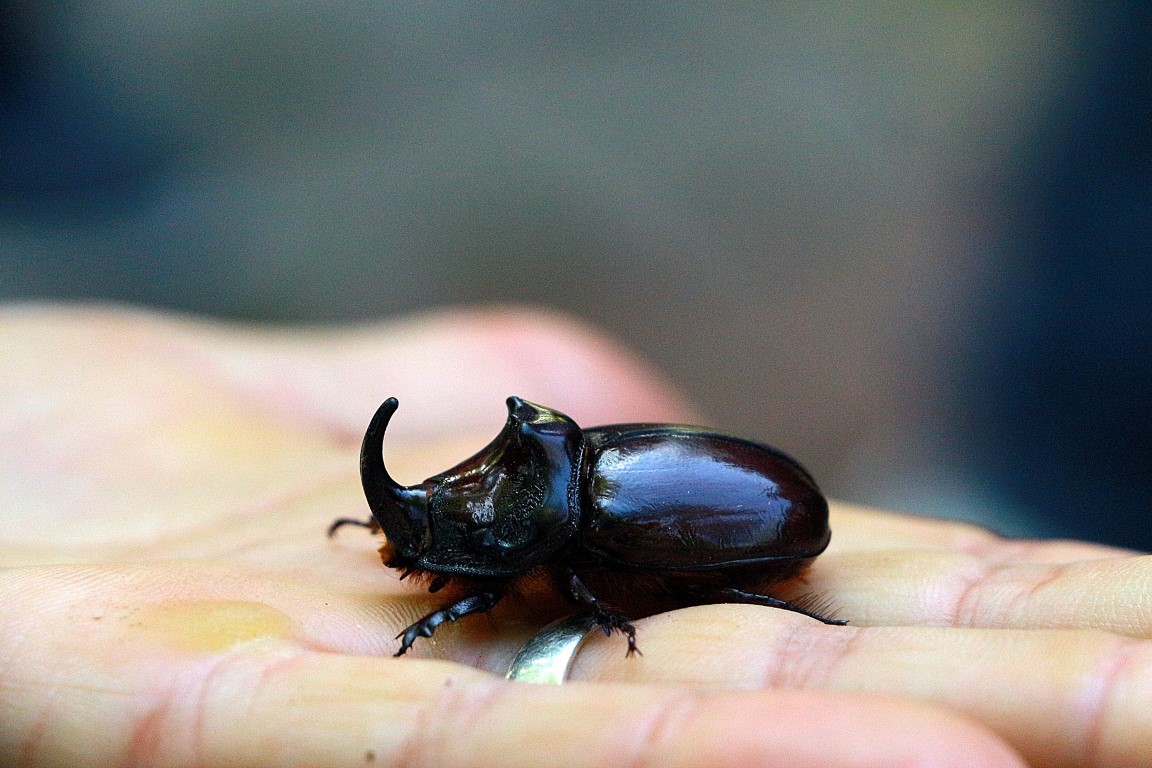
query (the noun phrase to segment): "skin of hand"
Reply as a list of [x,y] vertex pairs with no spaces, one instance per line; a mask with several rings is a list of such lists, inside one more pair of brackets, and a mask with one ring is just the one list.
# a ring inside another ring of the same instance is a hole
[[625,658],[623,639],[593,636],[578,655],[570,683],[556,687],[510,683],[500,677],[518,647],[545,623],[571,609],[544,583],[507,598],[490,614],[444,626],[402,658],[392,658],[398,631],[442,602],[380,565],[374,538],[358,528],[324,536],[333,518],[368,516],[357,475],[359,439],[378,402],[394,394],[402,402],[385,447],[389,468],[401,483],[417,482],[476,452],[500,429],[509,393],[560,408],[586,425],[627,421],[698,422],[683,400],[634,358],[568,319],[516,310],[440,313],[391,324],[332,330],[287,331],[209,324],[126,310],[23,305],[0,312],[0,766],[759,766],[1138,766],[1152,763],[1152,557],[1088,544],[1003,540],[974,527],[833,503],[833,544],[802,580],[782,586],[781,598],[819,594],[849,626],[828,626],[786,611],[743,605],[700,606],[637,620],[642,657]]

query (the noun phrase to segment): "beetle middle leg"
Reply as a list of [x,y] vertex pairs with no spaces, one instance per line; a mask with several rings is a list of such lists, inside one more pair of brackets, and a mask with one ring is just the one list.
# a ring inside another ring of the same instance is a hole
[[575,572],[569,569],[565,573],[566,581],[565,585],[570,596],[578,603],[590,609],[597,624],[607,637],[614,631],[618,631],[626,636],[628,644],[627,656],[635,654],[643,655],[638,649],[635,639],[636,630],[627,617],[615,610],[606,606],[592,593]]
[[800,605],[767,595],[747,591],[735,588],[729,587],[716,589],[712,594],[723,602],[752,604],[783,609],[802,614],[826,624],[839,626],[846,625],[848,621],[835,619]]
[[425,616],[397,635],[397,639],[403,638],[399,649],[393,656],[402,656],[412,645],[418,637],[431,638],[437,627],[448,621],[455,621],[469,614],[489,611],[503,598],[503,591],[487,590],[478,592],[446,606]]

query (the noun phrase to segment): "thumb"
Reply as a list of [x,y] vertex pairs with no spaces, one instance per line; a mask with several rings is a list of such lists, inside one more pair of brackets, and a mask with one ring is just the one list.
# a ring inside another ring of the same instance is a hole
[[[420,437],[429,438],[488,431],[502,420],[502,400],[513,394],[559,409],[585,425],[625,421],[699,421],[684,397],[636,356],[576,319],[537,310],[508,308],[447,311],[400,320],[331,330],[240,329],[235,327],[167,321],[162,329],[186,356],[197,358],[202,366],[250,396],[250,400],[279,414],[323,424],[359,436],[370,414],[385,397],[397,396],[404,407],[420,414]],[[401,435],[406,427],[396,424]]]

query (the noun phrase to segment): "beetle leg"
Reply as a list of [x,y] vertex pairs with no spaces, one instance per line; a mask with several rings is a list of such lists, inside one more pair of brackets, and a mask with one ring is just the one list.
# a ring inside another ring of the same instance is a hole
[[625,615],[604,605],[588,588],[572,570],[568,570],[566,574],[566,585],[569,595],[578,603],[590,609],[597,624],[607,637],[614,631],[618,631],[626,636],[628,644],[627,656],[635,654],[642,655],[637,646],[635,639],[636,630]]
[[374,518],[364,521],[352,518],[337,518],[330,526],[327,534],[329,538],[332,538],[337,530],[344,525],[352,525],[369,529],[374,533],[379,531],[380,529]]
[[398,657],[404,654],[412,645],[418,637],[430,638],[438,626],[448,621],[455,621],[471,613],[490,611],[504,595],[499,591],[483,591],[471,595],[425,616],[397,635],[397,639],[402,638],[401,647],[394,655]]
[[723,588],[716,590],[713,594],[728,602],[753,604],[793,611],[815,619],[829,625],[846,625],[848,621],[835,619],[804,607],[800,605],[767,595],[750,592],[734,588]]

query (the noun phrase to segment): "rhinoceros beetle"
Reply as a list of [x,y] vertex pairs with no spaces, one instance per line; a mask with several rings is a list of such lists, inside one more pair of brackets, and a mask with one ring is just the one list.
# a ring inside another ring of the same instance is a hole
[[810,474],[793,459],[770,447],[697,427],[661,424],[622,424],[583,429],[563,413],[510,396],[506,423],[496,439],[469,460],[416,486],[404,487],[392,480],[382,459],[383,436],[399,401],[391,397],[380,406],[366,430],[360,458],[361,481],[373,516],[369,521],[341,518],[330,526],[329,537],[342,525],[355,524],[386,535],[380,550],[385,566],[425,577],[432,593],[454,580],[463,584],[462,596],[403,630],[397,656],[404,654],[418,637],[430,637],[443,622],[492,609],[520,578],[532,572],[549,574],[573,602],[591,611],[598,626],[608,635],[617,630],[627,636],[629,656],[636,651],[635,630],[628,618],[638,613],[696,604],[733,602],[759,604],[798,612],[828,624],[845,624],[806,607],[756,591],[802,571],[829,544],[828,505]]

